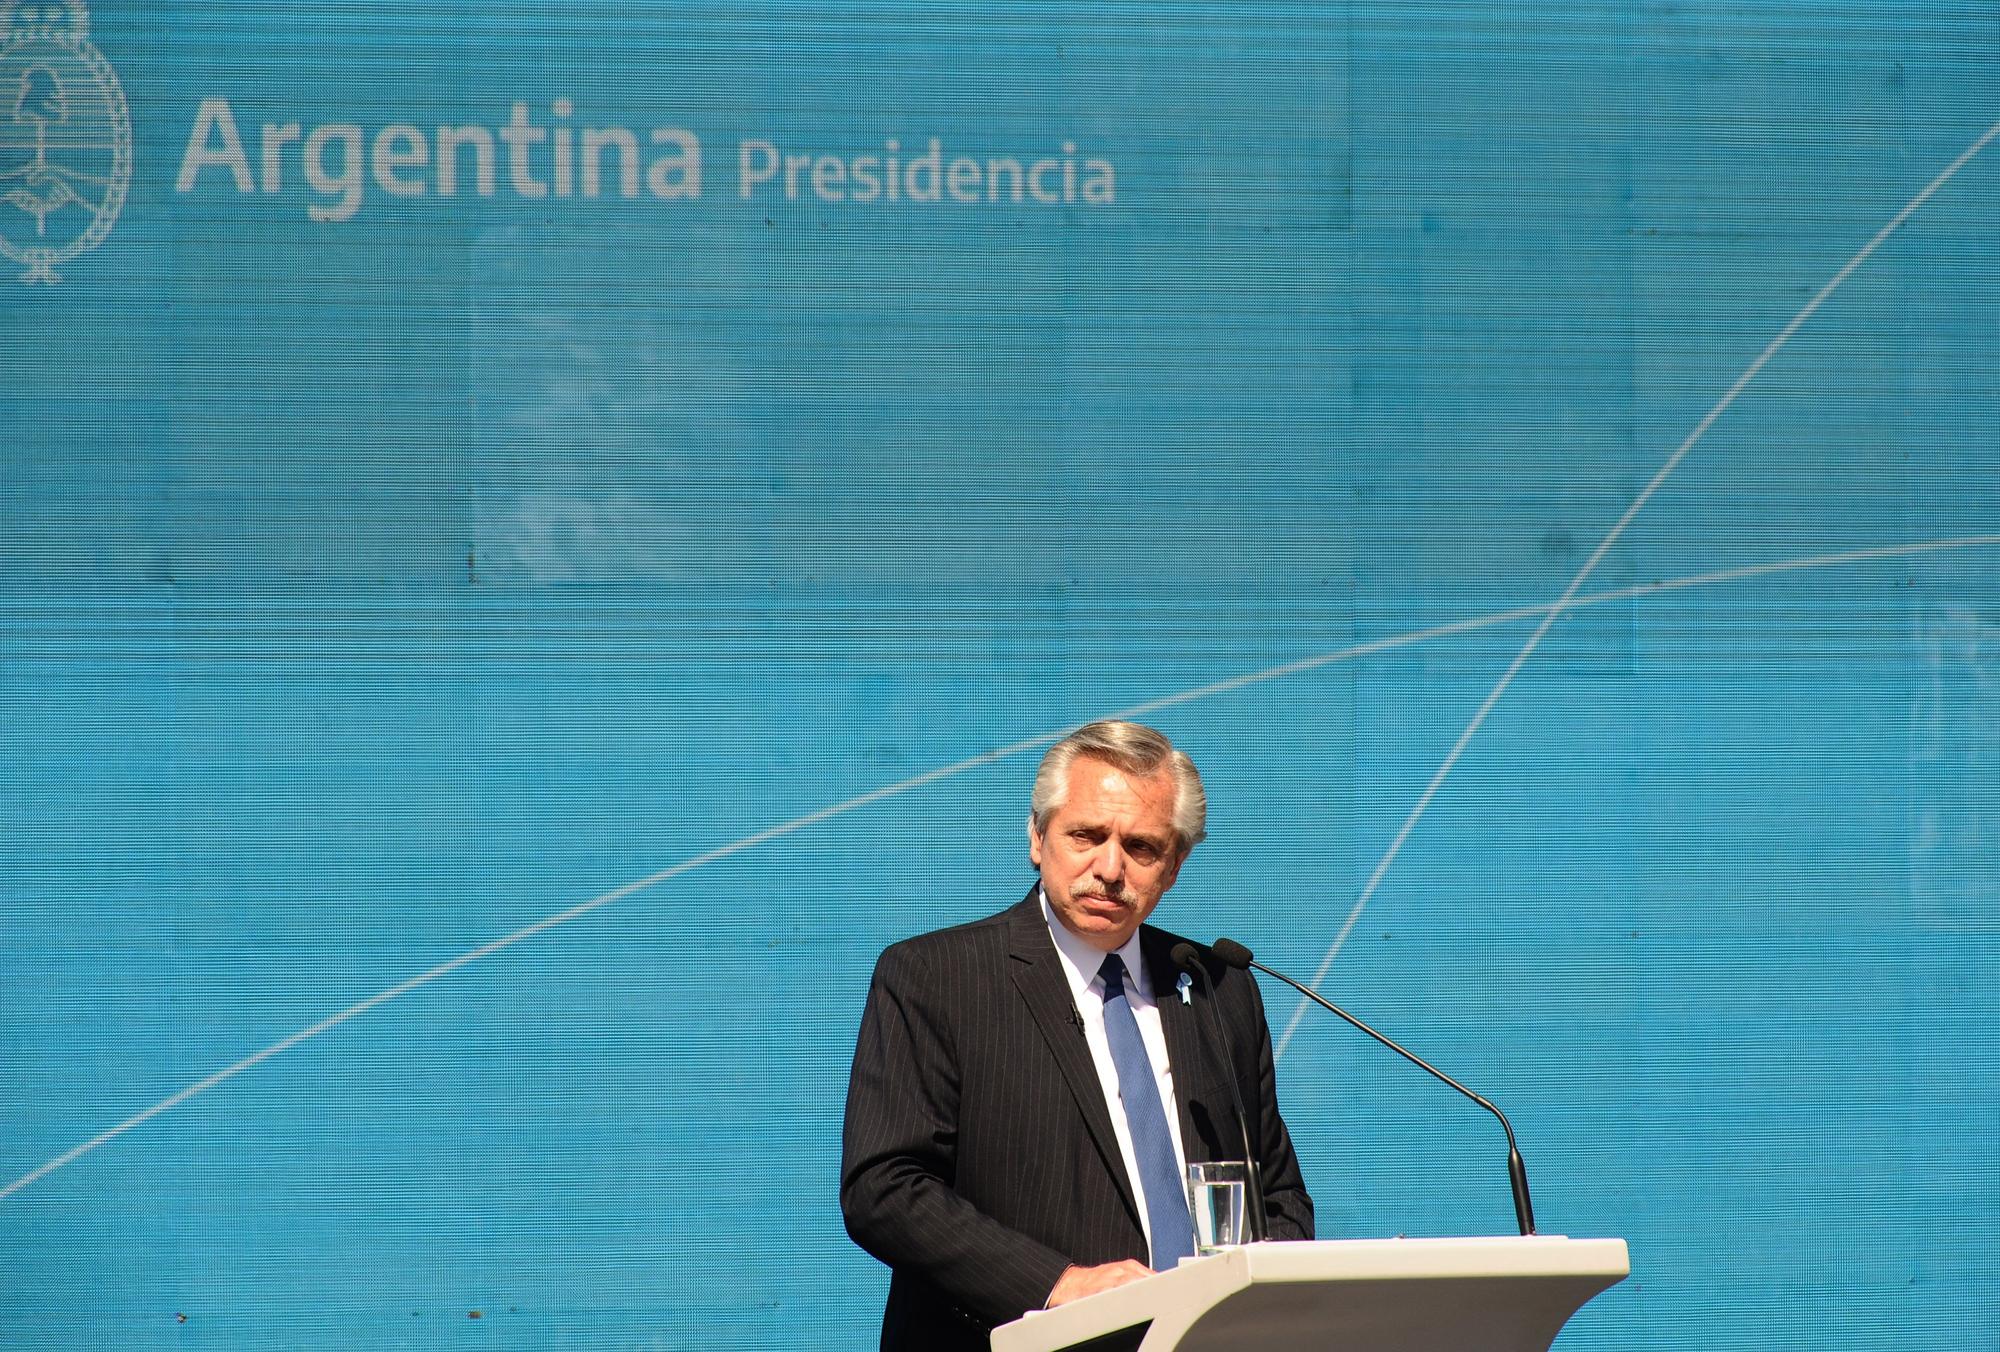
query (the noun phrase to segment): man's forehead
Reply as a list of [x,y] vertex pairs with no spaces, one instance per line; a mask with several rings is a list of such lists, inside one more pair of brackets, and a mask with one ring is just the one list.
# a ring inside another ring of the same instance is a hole
[[1163,767],[1149,774],[1128,770],[1111,762],[1095,758],[1079,757],[1069,768],[1069,794],[1059,811],[1064,815],[1115,811],[1130,804],[1170,809],[1175,786],[1169,772]]

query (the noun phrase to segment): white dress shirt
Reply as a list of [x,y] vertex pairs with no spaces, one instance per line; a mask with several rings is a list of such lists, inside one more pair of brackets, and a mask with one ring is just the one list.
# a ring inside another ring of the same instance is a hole
[[[1151,1248],[1151,1223],[1104,1021],[1104,984],[1098,972],[1107,954],[1092,947],[1059,923],[1044,890],[1040,903],[1063,967],[1099,1080],[1130,1185]],[[1127,975],[1125,992],[1154,1072],[1161,1103],[1165,1107],[1177,1168],[1185,1177],[1186,1157],[1160,1015],[1136,933],[1116,951],[1124,963]]]

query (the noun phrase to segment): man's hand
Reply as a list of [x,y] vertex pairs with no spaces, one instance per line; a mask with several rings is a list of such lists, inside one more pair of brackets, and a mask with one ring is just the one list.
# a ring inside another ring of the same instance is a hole
[[1052,1290],[1045,1305],[1051,1308],[1155,1275],[1152,1270],[1136,1260],[1126,1259],[1093,1267],[1071,1266],[1064,1271]]

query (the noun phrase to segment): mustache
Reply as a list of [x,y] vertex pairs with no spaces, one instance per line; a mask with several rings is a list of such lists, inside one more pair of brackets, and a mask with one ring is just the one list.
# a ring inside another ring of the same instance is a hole
[[1071,895],[1076,898],[1092,898],[1111,901],[1121,900],[1125,890],[1122,886],[1113,891],[1100,884],[1084,884],[1072,888]]

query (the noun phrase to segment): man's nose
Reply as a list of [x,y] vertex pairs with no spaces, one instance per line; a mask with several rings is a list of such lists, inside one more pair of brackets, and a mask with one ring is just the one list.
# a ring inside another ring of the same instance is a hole
[[1126,865],[1126,858],[1118,841],[1114,838],[1105,841],[1099,848],[1092,870],[1098,878],[1107,882],[1114,882],[1121,879]]

